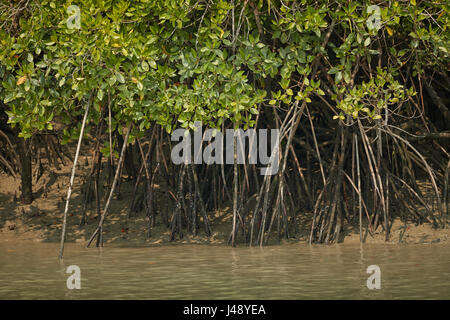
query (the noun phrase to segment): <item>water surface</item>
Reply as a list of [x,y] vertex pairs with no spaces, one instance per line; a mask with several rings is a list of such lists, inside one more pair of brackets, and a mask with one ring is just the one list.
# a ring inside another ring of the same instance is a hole
[[[439,299],[450,299],[450,245],[352,245],[319,246],[299,245],[288,245],[259,248],[194,245],[172,245],[160,247],[124,247],[84,248],[78,244],[67,244],[63,263],[57,260],[58,243],[18,243],[7,242],[0,244],[0,299]],[[381,290],[369,290],[365,284],[369,276],[366,272],[367,266],[376,264],[381,268]],[[79,265],[81,272],[81,290],[68,290],[66,283],[68,276],[66,270],[69,265]]]

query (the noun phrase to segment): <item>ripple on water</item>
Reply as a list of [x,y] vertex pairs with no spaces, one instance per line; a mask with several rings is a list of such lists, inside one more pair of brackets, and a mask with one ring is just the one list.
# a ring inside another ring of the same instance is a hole
[[[263,248],[235,248],[215,246],[188,245],[141,248],[106,247],[102,249],[85,249],[75,244],[67,244],[64,261],[60,263],[57,259],[58,245],[48,243],[16,244],[13,252],[3,244],[0,244],[0,299],[7,299],[303,299],[450,299],[450,249],[449,245],[415,246],[372,245],[363,247],[347,245],[325,246],[291,245]],[[80,265],[82,290],[68,290],[66,286],[67,275],[64,270],[71,264]],[[367,275],[366,268],[372,264],[380,265],[382,286],[381,290],[368,290],[366,286]]]

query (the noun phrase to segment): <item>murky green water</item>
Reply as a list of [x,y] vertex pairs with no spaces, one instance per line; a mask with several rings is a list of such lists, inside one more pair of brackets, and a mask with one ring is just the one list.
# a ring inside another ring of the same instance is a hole
[[[67,244],[64,261],[60,263],[57,258],[58,244],[42,243],[17,245],[9,242],[0,244],[0,299],[402,299],[450,299],[450,245],[412,245],[398,246],[386,245],[358,246],[341,245],[328,247],[323,246],[291,245],[261,248],[232,248],[228,247],[180,245],[140,248],[110,247],[86,249],[76,244]],[[369,276],[366,272],[367,266],[376,264],[381,268],[381,290],[369,290],[365,284]],[[79,265],[81,272],[81,290],[68,290],[66,283],[70,275],[65,272],[69,265]]]

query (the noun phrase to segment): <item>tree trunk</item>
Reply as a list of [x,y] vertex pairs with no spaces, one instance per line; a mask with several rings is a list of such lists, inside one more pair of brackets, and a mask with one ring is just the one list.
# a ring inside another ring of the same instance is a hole
[[32,190],[32,167],[31,154],[28,148],[30,142],[19,137],[16,137],[16,143],[19,157],[21,178],[21,200],[23,204],[29,204],[33,201]]

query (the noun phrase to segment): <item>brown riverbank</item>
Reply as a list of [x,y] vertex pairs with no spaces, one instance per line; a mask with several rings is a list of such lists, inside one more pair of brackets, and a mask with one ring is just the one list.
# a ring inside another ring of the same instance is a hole
[[[19,182],[4,174],[0,174],[0,241],[8,241],[12,242],[21,240],[34,241],[59,242],[61,234],[62,219],[70,171],[69,165],[52,172],[45,172],[35,184],[35,199],[31,205],[23,205],[17,199],[19,192]],[[112,201],[104,229],[104,237],[105,245],[109,243],[132,245],[157,245],[174,243],[209,244],[227,245],[231,227],[232,211],[229,206],[218,212],[210,213],[213,235],[208,238],[203,230],[202,221],[197,237],[185,232],[183,239],[178,238],[170,242],[170,231],[162,222],[160,215],[156,215],[156,225],[151,230],[151,237],[147,240],[148,222],[143,211],[128,218],[129,204],[133,190],[131,183],[124,182],[121,187],[120,198]],[[80,227],[83,196],[80,191],[83,176],[89,169],[89,162],[83,158],[80,162],[75,180],[68,218],[68,229],[66,241],[84,244],[96,227],[97,223],[94,202],[88,208],[88,225]],[[430,244],[450,242],[450,229],[434,229],[431,224],[416,225],[411,223],[405,224],[398,219],[392,224],[390,244],[407,243],[419,243]],[[307,219],[308,215],[303,213],[304,220],[299,220],[296,233],[292,239],[280,241],[284,243],[307,242],[311,219]],[[348,225],[343,232],[344,236],[341,240],[343,244],[354,244],[359,242],[359,229],[357,225]],[[383,232],[381,227],[373,234],[365,234],[365,243],[385,243]],[[275,235],[268,240],[268,245],[279,243]]]

